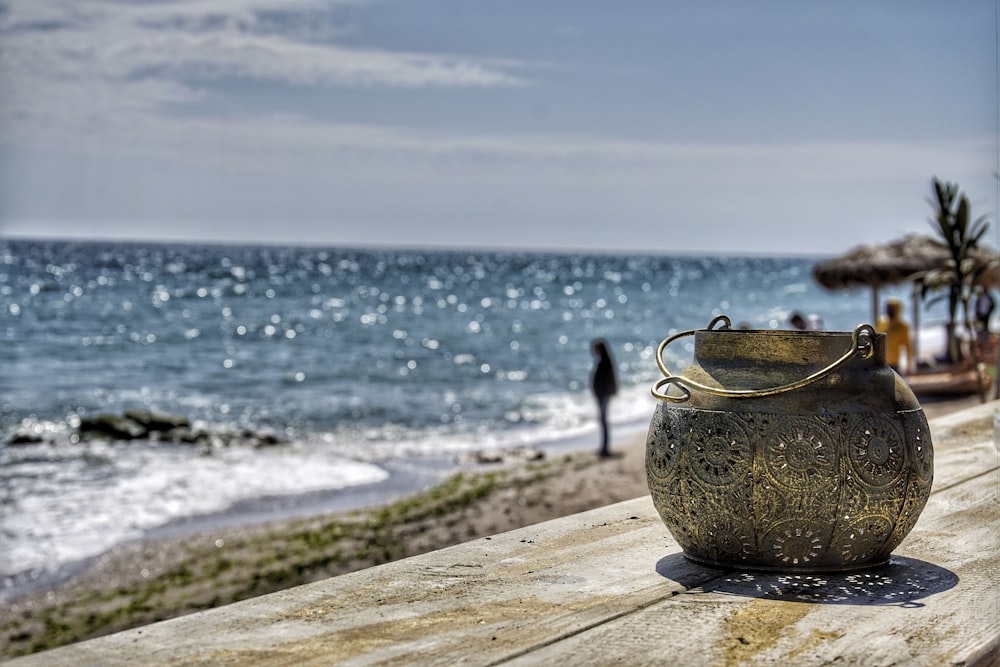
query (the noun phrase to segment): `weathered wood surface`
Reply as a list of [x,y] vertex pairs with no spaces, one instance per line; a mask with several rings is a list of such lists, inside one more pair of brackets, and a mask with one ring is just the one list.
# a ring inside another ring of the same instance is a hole
[[992,420],[996,402],[931,422],[936,454],[934,491],[918,523],[886,567],[850,575],[768,575],[725,572],[688,563],[660,521],[647,496],[294,589],[15,660],[14,665],[252,664],[257,665],[497,664],[652,665],[809,665],[920,666],[1000,664],[1000,472]]

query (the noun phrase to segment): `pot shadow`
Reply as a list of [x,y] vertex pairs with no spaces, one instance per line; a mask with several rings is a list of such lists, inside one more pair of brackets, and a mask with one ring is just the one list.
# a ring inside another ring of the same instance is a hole
[[[789,572],[781,573],[717,569],[691,563],[677,552],[659,560],[656,566],[657,573],[664,577],[685,585],[690,593],[719,593],[754,598],[820,604],[836,604],[917,608],[925,606],[919,600],[956,587],[960,577],[949,570],[924,561],[893,555],[888,564],[855,572],[801,573]],[[705,581],[704,574],[717,571],[721,576]],[[698,568],[702,575],[699,582],[693,575],[692,567]]]

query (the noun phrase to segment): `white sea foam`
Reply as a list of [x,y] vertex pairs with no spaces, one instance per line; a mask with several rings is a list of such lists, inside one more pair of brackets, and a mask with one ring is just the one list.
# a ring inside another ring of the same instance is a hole
[[145,531],[177,519],[225,510],[236,503],[253,498],[339,489],[384,480],[388,472],[375,465],[327,455],[312,449],[290,445],[261,449],[238,447],[213,449],[210,455],[196,455],[187,446],[156,446],[138,442],[119,447],[98,441],[63,448],[59,453],[50,445],[23,445],[15,456],[23,460],[7,462],[19,468],[19,479],[5,478],[3,519],[4,547],[0,555],[0,575],[14,575],[33,568],[41,570],[98,554],[120,542],[142,536]]

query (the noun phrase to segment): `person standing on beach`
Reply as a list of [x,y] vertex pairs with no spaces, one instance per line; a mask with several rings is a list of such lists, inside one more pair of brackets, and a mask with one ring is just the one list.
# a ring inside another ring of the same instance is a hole
[[905,352],[908,366],[912,368],[915,361],[912,357],[912,345],[910,327],[902,318],[902,303],[897,299],[893,298],[886,301],[885,316],[879,318],[876,327],[877,333],[886,333],[886,361],[897,373],[903,373],[901,366],[901,355]]
[[977,331],[980,335],[986,334],[987,339],[989,332],[989,322],[995,307],[995,302],[986,287],[981,287],[975,305],[975,324]]
[[602,436],[601,446],[599,452],[600,457],[610,457],[610,442],[608,420],[608,407],[611,397],[617,393],[617,384],[613,361],[606,342],[602,340],[595,340],[592,345],[592,352],[597,361],[592,373],[591,382],[592,389],[598,404],[598,413]]
[[822,318],[815,314],[810,314],[807,319],[801,312],[796,311],[789,317],[789,322],[794,330],[805,331],[821,331],[824,327]]

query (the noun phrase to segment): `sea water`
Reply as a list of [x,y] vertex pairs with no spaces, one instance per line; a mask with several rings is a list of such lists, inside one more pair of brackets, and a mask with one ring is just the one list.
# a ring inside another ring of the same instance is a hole
[[[192,517],[248,519],[277,506],[300,512],[327,510],[336,499],[395,477],[418,487],[467,452],[572,442],[596,449],[595,408],[588,386],[593,339],[609,341],[622,389],[610,407],[615,431],[645,427],[654,406],[648,390],[657,377],[656,345],[672,332],[705,326],[718,313],[753,329],[785,328],[793,310],[818,315],[827,329],[848,330],[871,318],[868,292],[826,292],[810,276],[817,257],[753,257],[149,244],[6,240],[0,246],[0,594],[122,542]],[[111,441],[78,437],[81,419],[139,408],[178,415],[211,432],[271,434],[278,444],[262,447],[234,442],[212,447],[152,440]],[[667,362],[681,368],[691,338],[667,350]]]

